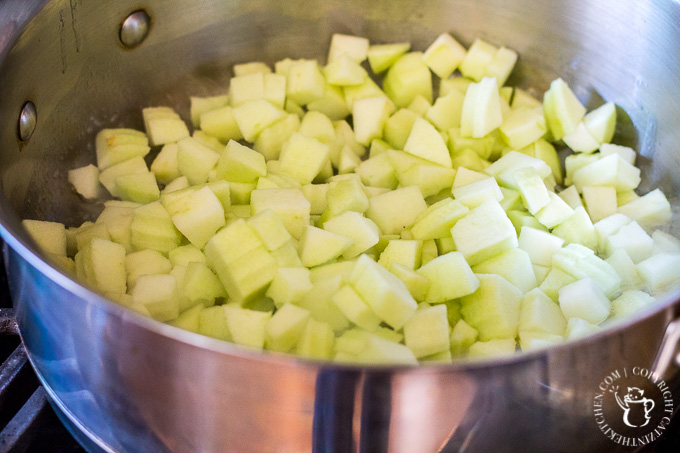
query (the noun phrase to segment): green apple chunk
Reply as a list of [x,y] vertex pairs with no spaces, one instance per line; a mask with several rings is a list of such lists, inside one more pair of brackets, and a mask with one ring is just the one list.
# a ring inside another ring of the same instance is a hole
[[298,341],[295,352],[299,355],[303,357],[318,359],[330,359],[332,355],[335,338],[334,332],[328,323],[320,322],[310,318],[307,322],[304,330]]
[[411,230],[414,238],[421,240],[434,239],[447,237],[451,235],[451,229],[459,219],[463,218],[470,210],[459,202],[450,198],[446,198],[430,206],[417,217]]
[[415,165],[399,176],[399,181],[402,186],[410,186],[414,185],[419,188],[424,197],[428,197],[436,195],[442,191],[448,189],[452,186],[455,177],[456,169],[442,167],[438,165]]
[[505,119],[500,127],[501,136],[512,149],[518,150],[528,146],[544,136],[546,129],[545,120],[542,111],[535,109],[524,108],[522,109],[514,109],[510,115]]
[[154,250],[142,250],[137,252],[129,253],[125,258],[125,267],[127,275],[127,287],[130,289],[134,288],[139,277],[143,275],[164,274],[168,274],[172,269],[172,264],[168,259],[158,252]]
[[676,283],[680,277],[680,253],[659,253],[637,264],[637,270],[648,288],[654,292],[660,291]]
[[143,173],[118,176],[115,181],[116,187],[116,191],[122,200],[145,204],[158,200],[160,196],[160,191],[154,174],[149,172]]
[[631,190],[637,188],[640,182],[640,170],[624,160],[617,154],[611,154],[585,166],[577,170],[573,174],[573,183],[580,191],[585,186],[612,186],[618,191]]
[[350,282],[352,286],[360,296],[382,320],[395,329],[400,329],[417,308],[417,304],[402,281],[367,256],[363,254],[357,262],[350,277]]
[[618,212],[637,222],[645,229],[650,230],[656,227],[666,224],[671,218],[671,206],[663,192],[659,189],[655,189],[639,198],[623,205],[618,208]]
[[[369,207],[366,212],[366,216],[377,224],[383,234],[398,234],[403,230],[412,226],[419,215],[428,208],[419,189],[414,186],[410,186],[375,196],[369,199]],[[399,209],[394,209],[395,206],[399,206]]]
[[487,358],[507,356],[513,355],[516,351],[516,343],[515,339],[493,339],[488,341],[477,341],[469,347],[467,356],[470,358]]
[[250,183],[254,183],[260,177],[267,176],[267,166],[264,157],[259,153],[232,140],[228,144],[217,162],[217,177],[231,182]]
[[217,298],[223,298],[227,296],[225,289],[216,276],[205,263],[195,262],[190,262],[187,266],[182,286],[182,293],[192,304],[201,303],[206,307],[213,306]]
[[378,263],[387,269],[394,263],[402,264],[412,270],[417,269],[420,265],[422,250],[422,241],[418,240],[390,240],[380,256]]
[[547,124],[554,140],[560,140],[565,136],[574,132],[586,113],[586,109],[563,80],[560,77],[552,82],[550,88],[544,95],[543,109]]
[[596,249],[597,245],[597,238],[594,227],[590,219],[583,206],[580,206],[575,209],[573,214],[558,226],[551,232],[556,236],[564,239],[566,243],[578,243],[583,245],[592,249]]
[[99,169],[91,164],[86,166],[71,170],[68,173],[68,179],[71,184],[78,194],[87,200],[95,199],[100,195],[101,189],[99,182]]
[[142,110],[145,127],[151,146],[161,145],[178,141],[190,135],[186,125],[172,108],[166,107],[149,107]]
[[591,323],[583,319],[577,318],[570,318],[567,324],[567,328],[564,336],[566,340],[572,340],[591,335],[600,332],[602,329],[602,327]]
[[322,170],[329,160],[329,146],[312,137],[308,137],[296,132],[292,134],[288,141],[283,145],[279,161],[281,162],[281,172],[291,177],[301,184],[310,184],[314,179]]
[[137,157],[144,157],[150,152],[149,141],[146,135],[142,132],[131,129],[118,128],[116,129],[104,129],[97,133],[95,144],[97,159],[97,167],[102,171],[115,164]]
[[429,69],[423,60],[423,54],[419,52],[411,52],[402,56],[391,66],[386,75],[383,84],[385,92],[397,107],[407,107],[413,100],[416,96],[421,95],[430,103],[432,100],[432,83],[431,74]]
[[333,298],[340,290],[343,284],[343,278],[338,275],[314,282],[311,292],[310,290],[297,305],[306,309],[312,313],[312,318],[321,322],[328,323],[335,332],[342,332],[350,326],[350,322],[340,309],[333,303]]
[[625,250],[635,264],[650,257],[653,251],[653,240],[640,226],[637,222],[633,221],[623,226],[616,233],[607,237],[605,250],[609,256],[616,250],[619,249]]
[[324,91],[325,81],[316,61],[312,60],[299,60],[292,63],[289,68],[287,74],[287,79],[286,94],[287,98],[300,105],[306,105],[324,96]]
[[282,305],[267,322],[265,326],[265,345],[268,349],[281,352],[287,352],[294,348],[302,334],[310,317],[310,312],[304,309],[289,303]]
[[565,144],[575,152],[590,153],[594,152],[600,147],[600,143],[593,137],[585,126],[583,121],[578,124],[578,125],[574,131],[569,134],[565,135],[562,139]]
[[349,211],[363,213],[369,208],[369,200],[361,183],[358,179],[354,178],[338,181],[333,181],[329,186],[326,197],[327,204],[318,223],[323,224],[330,219]]
[[457,356],[461,356],[465,354],[471,345],[477,341],[478,335],[478,331],[463,320],[461,319],[455,323],[450,335],[450,346],[452,355]]
[[377,363],[387,363],[417,365],[417,360],[410,349],[399,343],[384,339],[376,335],[368,334],[368,338],[362,349],[357,355],[356,360],[360,362]]
[[117,190],[116,179],[120,176],[135,174],[142,174],[150,172],[143,158],[138,156],[131,159],[115,164],[100,172],[99,177],[100,182],[108,191],[112,196],[116,197],[120,196]]
[[218,271],[218,276],[220,269],[253,251],[264,248],[264,244],[255,231],[244,220],[239,219],[218,231],[208,242],[205,248],[205,253],[207,261],[211,263],[211,267]]
[[610,315],[611,309],[611,305],[609,300],[594,280],[586,277],[565,286],[559,289],[559,300],[560,308],[565,318],[580,318],[594,324],[598,324],[605,320]]
[[620,287],[621,279],[614,268],[604,260],[594,254],[592,250],[579,244],[572,243],[564,247],[553,255],[553,266],[559,268],[568,273],[577,279],[580,279],[588,277],[595,281],[603,292],[608,296],[614,294]]
[[515,338],[518,332],[520,305],[522,294],[521,290],[516,287],[499,275],[487,274],[478,274],[479,284],[478,290],[461,298],[462,307],[461,313],[468,324],[478,330],[480,340],[485,341],[493,339]]
[[149,312],[154,319],[161,321],[169,321],[179,317],[179,299],[177,293],[175,278],[171,275],[144,275],[139,278],[135,287],[132,291],[132,299],[134,303],[143,305]]
[[369,331],[375,331],[379,325],[381,320],[364,301],[351,286],[345,284],[332,298],[333,302],[343,313],[348,319],[358,326]]
[[235,303],[230,303],[222,307],[225,313],[228,328],[231,334],[234,343],[258,349],[264,348],[266,327],[269,321],[272,317],[272,313],[253,310],[243,308]]
[[200,129],[210,136],[218,139],[222,142],[227,142],[230,140],[241,140],[243,136],[234,116],[234,111],[232,106],[223,106],[214,110],[206,111],[200,115]]
[[357,142],[367,147],[373,139],[382,138],[385,124],[390,115],[394,110],[394,104],[385,96],[376,97],[361,99],[354,102],[353,109],[353,123]]
[[236,122],[245,139],[250,142],[254,142],[260,133],[272,124],[286,116],[286,112],[281,109],[276,107],[264,99],[260,99],[247,102],[234,108],[233,115]]
[[204,187],[189,195],[188,205],[186,209],[176,213],[172,217],[172,221],[180,232],[194,245],[198,248],[203,248],[210,238],[216,233],[218,229],[225,225],[224,210],[220,202],[213,192],[209,187]]
[[397,60],[397,59],[410,50],[410,43],[395,43],[391,44],[387,44],[373,45],[369,47],[367,55],[370,66],[373,73],[378,74],[386,70],[394,64]]
[[425,117],[441,131],[447,131],[452,128],[459,128],[461,124],[461,115],[465,96],[460,91],[453,89],[447,95],[442,95],[435,101],[434,105],[427,110]]
[[77,250],[81,250],[94,238],[99,238],[107,240],[111,239],[105,224],[101,223],[93,225],[82,225],[78,229],[78,231],[75,236]]
[[521,229],[518,242],[520,248],[527,252],[532,263],[544,266],[551,266],[553,254],[559,250],[564,243],[564,239],[543,231],[525,225]]
[[[513,50],[502,46],[495,54],[487,66],[484,76],[496,78],[499,87],[502,87],[505,83],[510,75],[514,67],[518,57],[518,53]],[[505,100],[509,103],[509,97]]]
[[600,145],[611,142],[614,135],[617,117],[615,104],[609,102],[586,114],[583,120],[585,127],[591,135]]
[[22,225],[29,235],[37,245],[39,249],[45,253],[54,255],[67,256],[67,238],[65,226],[61,223],[26,219],[22,221]]
[[553,192],[548,191],[548,195],[550,200],[548,204],[535,213],[535,217],[541,224],[547,228],[553,228],[568,220],[574,214],[574,210],[561,198]]
[[250,203],[252,215],[256,215],[261,212],[270,209],[280,218],[286,228],[293,238],[299,239],[309,223],[311,206],[309,202],[304,196],[300,189],[263,189],[252,191]]
[[497,83],[495,78],[484,77],[479,83],[470,85],[466,93],[462,108],[461,119],[461,135],[465,137],[482,138],[502,125],[503,121]]
[[520,248],[511,248],[487,260],[472,267],[472,271],[476,274],[497,274],[503,277],[524,292],[529,291],[537,286],[537,281],[530,258],[527,252]]
[[404,340],[406,345],[414,354],[418,358],[422,358],[430,355],[450,350],[449,328],[446,305],[438,305],[431,307],[417,310],[404,325]]
[[517,247],[518,243],[515,228],[498,202],[494,201],[488,201],[473,209],[456,223],[451,229],[451,234],[458,249],[472,266],[480,263],[508,249]]
[[291,236],[288,232],[280,218],[271,210],[264,210],[251,217],[247,221],[248,225],[254,229],[264,244],[268,251],[272,251],[278,249],[291,240]]
[[192,137],[188,137],[178,141],[177,163],[179,172],[186,177],[192,185],[205,183],[208,179],[208,174],[213,168],[220,158],[219,154]]
[[441,303],[445,301],[462,297],[475,292],[479,286],[479,281],[463,256],[460,252],[450,252],[432,260],[425,264],[417,270],[418,274],[427,278],[430,282],[430,286],[424,301],[430,303]]
[[416,118],[404,148],[405,151],[413,155],[451,169],[451,157],[444,141],[438,131],[427,121],[420,118]]
[[544,332],[526,331],[519,331],[519,341],[521,350],[525,352],[547,348],[563,342],[564,340],[563,336]]
[[657,301],[654,297],[640,290],[629,290],[624,292],[618,297],[611,302],[611,318],[623,318],[630,315],[643,308]]
[[357,85],[362,83],[367,76],[366,71],[357,63],[348,56],[343,55],[327,65],[323,71],[327,82],[332,85],[345,86]]
[[184,311],[181,311],[179,316],[175,319],[168,321],[168,324],[191,332],[198,333],[200,326],[200,314],[205,308],[201,303]]
[[520,332],[528,331],[549,333],[550,334],[563,335],[567,325],[567,321],[562,313],[559,306],[552,301],[541,289],[535,288],[524,295],[520,302],[519,329]]
[[202,97],[190,96],[190,114],[194,128],[198,128],[200,125],[200,118],[203,113],[227,106],[229,102],[229,95],[216,95],[218,96]]
[[380,232],[379,228],[372,220],[368,219],[361,214],[353,211],[348,211],[324,223],[324,230],[337,235],[342,236],[351,240],[351,244],[343,253],[343,257],[347,259],[353,258],[364,252],[378,243]]
[[180,245],[181,235],[174,225],[170,216],[167,211],[160,202],[153,202],[153,203],[135,208],[132,221],[130,227],[130,238],[131,244],[134,250],[152,249],[165,254]]
[[227,323],[225,311],[223,306],[212,306],[204,309],[199,315],[199,325],[198,332],[206,336],[226,341],[233,341]]
[[344,253],[354,244],[354,240],[348,237],[328,231],[312,226],[307,226],[305,231],[300,238],[300,258],[303,265],[307,267],[312,267],[324,264],[338,257]]
[[477,38],[470,47],[460,66],[460,70],[463,76],[476,82],[479,82],[485,75],[489,64],[497,53],[499,49],[479,38]]
[[332,62],[344,56],[351,58],[354,62],[361,63],[366,59],[369,47],[369,40],[365,38],[356,36],[340,34],[335,33],[332,37],[327,61]]
[[96,222],[105,224],[111,240],[124,246],[127,252],[131,252],[133,250],[131,242],[131,228],[134,212],[134,208],[130,207],[114,206],[106,206],[99,216]]
[[88,283],[102,292],[121,293],[126,293],[125,247],[104,239],[97,238],[93,238],[81,251],[76,254],[76,264],[81,266],[84,274],[83,276]]
[[420,302],[424,301],[431,285],[431,281],[427,278],[406,266],[395,262],[390,265],[389,270],[405,284],[409,292],[416,301]]
[[452,194],[456,200],[468,208],[473,209],[488,201],[494,201],[499,202],[503,200],[504,196],[494,177],[487,177],[487,178],[464,185],[452,188]]
[[261,132],[258,136],[253,146],[255,150],[261,153],[267,161],[278,159],[283,145],[290,137],[293,133],[298,131],[301,123],[298,115],[292,114],[288,114],[285,118],[272,124]]
[[433,43],[428,48],[423,55],[423,59],[430,69],[438,76],[443,79],[449,77],[458,67],[462,62],[466,55],[466,49],[448,33],[443,33],[437,37]]
[[181,176],[178,168],[177,155],[179,148],[176,143],[171,143],[163,146],[163,147],[152,163],[150,169],[154,174],[159,183],[167,185],[168,184]]

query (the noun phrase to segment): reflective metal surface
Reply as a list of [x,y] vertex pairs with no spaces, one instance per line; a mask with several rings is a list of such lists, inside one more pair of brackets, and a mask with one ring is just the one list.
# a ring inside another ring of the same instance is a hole
[[[103,126],[142,127],[140,106],[169,104],[187,112],[188,96],[224,93],[232,64],[256,59],[271,63],[283,57],[324,57],[333,32],[363,35],[375,42],[408,41],[421,50],[445,29],[467,45],[477,36],[518,50],[521,60],[510,83],[543,91],[554,77],[562,76],[590,108],[609,100],[623,108],[615,142],[633,145],[641,152],[647,189],[661,185],[676,206],[680,177],[679,129],[680,105],[673,95],[680,87],[680,5],[670,0],[652,2],[491,0],[271,1],[121,1],[113,2],[4,0],[0,2],[0,233],[8,241],[7,264],[18,322],[31,361],[64,413],[96,442],[112,451],[382,451],[399,452],[464,451],[576,451],[617,448],[596,426],[590,407],[599,382],[612,370],[625,366],[651,367],[668,324],[675,318],[677,293],[630,320],[591,338],[536,353],[501,360],[410,368],[340,366],[307,362],[284,356],[257,354],[149,320],[117,307],[69,279],[37,257],[18,224],[21,217],[59,219],[73,225],[97,215],[102,205],[82,203],[66,183],[66,170],[94,161],[93,136]],[[142,8],[153,18],[153,31],[142,44],[131,50],[120,45],[119,27],[130,12]],[[30,141],[22,144],[16,137],[16,113],[28,98],[41,107],[36,131]],[[673,383],[677,402],[680,387]],[[671,228],[678,233],[677,218]]]

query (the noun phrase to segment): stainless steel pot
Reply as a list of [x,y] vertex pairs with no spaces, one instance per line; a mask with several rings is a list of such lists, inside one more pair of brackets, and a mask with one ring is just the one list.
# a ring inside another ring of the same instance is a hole
[[[186,110],[188,95],[223,92],[232,64],[256,59],[271,62],[284,57],[324,57],[332,32],[364,35],[376,42],[409,41],[422,50],[440,32],[449,31],[467,45],[477,36],[515,48],[522,58],[510,82],[543,90],[558,75],[566,79],[590,108],[605,99],[623,107],[616,142],[637,146],[644,164],[645,190],[660,185],[675,200],[680,182],[679,128],[680,4],[672,0],[636,1],[427,0],[225,1],[177,1],[1,0],[0,5],[0,232],[8,245],[5,255],[19,326],[31,360],[55,403],[97,444],[109,451],[274,451],[281,452],[382,451],[399,452],[464,451],[612,451],[619,447],[600,432],[592,414],[593,399],[604,376],[621,367],[652,367],[672,378],[677,362],[677,324],[672,324],[680,296],[677,292],[624,323],[588,339],[543,351],[504,359],[409,368],[339,366],[251,352],[140,317],[105,300],[45,263],[20,227],[20,218],[51,218],[76,224],[97,213],[101,205],[81,203],[66,184],[66,170],[93,161],[93,134],[104,125],[142,127],[139,106],[168,103]],[[131,49],[120,43],[120,26],[131,11],[144,9],[150,17],[149,36]],[[32,100],[38,114],[34,131],[30,122],[17,126],[24,102]],[[672,384],[677,404],[680,388]],[[654,364],[662,340],[665,347]]]

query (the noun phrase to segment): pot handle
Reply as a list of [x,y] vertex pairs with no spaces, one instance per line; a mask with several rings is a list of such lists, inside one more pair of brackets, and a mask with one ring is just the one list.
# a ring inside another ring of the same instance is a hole
[[680,374],[680,319],[676,319],[668,325],[661,343],[661,345],[652,366],[652,370],[654,374],[667,382]]

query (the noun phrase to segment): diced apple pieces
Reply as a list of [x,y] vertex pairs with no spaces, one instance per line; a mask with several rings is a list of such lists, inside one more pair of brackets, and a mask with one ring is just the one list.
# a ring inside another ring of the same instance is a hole
[[283,145],[279,160],[281,163],[281,172],[293,178],[301,184],[310,184],[314,179],[322,170],[329,160],[329,146],[311,137],[307,137],[299,133],[293,133],[287,142]]
[[101,188],[99,182],[99,169],[91,164],[86,166],[71,170],[68,173],[68,179],[77,193],[87,200],[91,200],[97,198],[101,192]]
[[595,281],[589,278],[584,278],[573,283],[567,285],[559,289],[559,303],[562,312],[567,319],[574,318],[581,318],[593,324],[598,324],[605,320],[610,314],[611,309],[611,305],[609,300]]
[[159,199],[160,195],[160,191],[154,174],[149,172],[147,173],[131,174],[118,176],[115,181],[116,185],[116,191],[121,199],[126,201],[130,201],[142,204],[147,204]]
[[352,241],[343,253],[343,258],[350,259],[356,257],[378,243],[380,232],[379,228],[373,221],[354,211],[348,211],[324,223],[324,230],[349,239]]
[[423,55],[423,59],[430,69],[442,79],[449,77],[458,67],[465,57],[466,53],[465,48],[446,32],[437,37],[433,43],[428,48]]
[[434,354],[450,350],[449,329],[446,306],[444,305],[439,305],[418,310],[411,316],[404,326],[404,338],[406,346],[412,351],[417,358],[422,358]]
[[468,295],[476,291],[479,286],[479,281],[461,253],[457,252],[450,252],[432,260],[417,270],[418,274],[429,279],[430,286],[424,301],[430,303],[440,303],[448,300],[455,299]]
[[546,295],[540,289],[536,288],[523,296],[520,302],[519,331],[543,332],[553,334],[560,335],[564,334],[567,324],[567,322],[558,305],[556,304]]
[[308,226],[300,239],[300,258],[303,265],[307,267],[312,267],[324,264],[340,256],[352,246],[353,242],[351,238],[320,229],[313,226]]
[[[410,228],[421,213],[428,208],[421,193],[417,187],[412,186],[399,189],[376,196],[369,199],[369,207],[366,212],[366,216],[377,224],[383,234],[399,234],[403,229]],[[394,209],[394,206],[399,206],[399,209]]]
[[636,290],[630,290],[624,292],[618,297],[611,302],[611,318],[622,318],[628,316],[645,307],[653,303],[656,299],[650,295],[642,291]]
[[526,109],[516,109],[505,119],[500,127],[500,131],[501,135],[507,144],[513,149],[518,150],[528,146],[544,136],[546,129],[545,120],[542,111],[535,109],[524,108]]
[[228,328],[231,334],[234,343],[258,349],[262,349],[265,343],[266,327],[269,321],[272,317],[272,313],[253,310],[243,308],[234,303],[230,303],[222,307],[225,313]]
[[181,235],[175,227],[169,214],[160,202],[154,202],[135,209],[132,222],[130,227],[131,231],[131,245],[136,250],[150,249],[155,250],[161,253],[167,253],[171,250],[179,246]]
[[485,341],[493,339],[515,338],[518,332],[519,317],[522,292],[516,287],[500,276],[491,274],[478,274],[479,286],[477,291],[461,298],[462,305],[461,313],[468,324],[478,330],[480,340]]
[[676,253],[662,253],[653,256],[637,264],[637,270],[647,286],[651,291],[656,292],[661,290],[677,282],[680,277],[680,254]]
[[479,82],[484,76],[486,74],[487,68],[499,50],[496,47],[486,42],[481,39],[477,38],[470,47],[460,66],[460,70],[463,76],[476,82]]
[[99,170],[103,170],[115,164],[137,157],[144,157],[150,152],[149,141],[146,135],[142,132],[131,129],[118,128],[120,129],[103,129],[97,135],[95,143],[97,158],[97,165]]
[[149,143],[153,146],[176,142],[190,135],[187,126],[179,116],[172,108],[166,107],[149,107],[142,110],[146,131],[149,138]]
[[495,201],[488,201],[472,210],[457,222],[451,229],[452,236],[459,251],[463,254],[470,265],[475,265],[495,255],[518,245],[515,229],[500,205]]
[[545,93],[543,105],[546,121],[552,135],[555,140],[559,140],[575,131],[586,112],[585,108],[563,80],[560,78],[552,82],[549,90]]
[[413,155],[446,167],[451,169],[451,157],[444,141],[439,133],[430,123],[425,120],[420,118],[416,118],[407,141],[404,146],[404,150]]
[[537,286],[537,281],[533,269],[532,263],[527,252],[520,248],[511,248],[493,257],[474,266],[471,270],[476,274],[496,274],[503,277],[524,292],[530,291]]
[[453,356],[461,356],[465,354],[470,346],[477,341],[478,335],[478,331],[462,319],[461,319],[455,323],[450,335],[450,347]]
[[253,183],[260,177],[267,175],[267,166],[264,157],[259,153],[232,140],[231,140],[217,162],[217,176],[222,179],[229,181],[244,183]]
[[568,321],[566,330],[564,336],[566,340],[572,340],[580,338],[600,332],[603,329],[599,325],[591,323],[583,319],[579,318],[570,318]]
[[22,221],[22,225],[36,244],[40,250],[47,254],[63,256],[67,256],[67,241],[66,230],[64,224],[55,222],[32,220],[27,219]]
[[592,137],[601,145],[611,142],[614,135],[617,117],[615,104],[609,102],[586,114],[583,120],[583,124]]
[[395,329],[400,329],[417,308],[417,304],[403,283],[395,276],[365,255],[361,255],[357,262],[352,273],[350,280],[352,286],[360,296],[382,320]]
[[422,59],[423,54],[419,52],[410,52],[398,58],[396,62],[390,67],[384,79],[383,86],[385,92],[397,107],[407,107],[416,97],[420,95],[430,104],[432,100],[432,80],[430,70]]
[[466,93],[462,109],[461,120],[461,135],[464,137],[480,138],[485,136],[502,125],[503,120],[502,116],[497,83],[495,78],[484,77],[479,83],[470,85]]
[[333,302],[343,313],[348,319],[358,326],[369,331],[374,331],[379,325],[381,320],[371,309],[368,305],[351,286],[345,284],[332,298]]
[[311,205],[304,196],[300,189],[265,189],[252,191],[250,203],[251,209],[251,213],[255,215],[268,209],[272,210],[280,219],[293,238],[299,239],[309,223]]
[[148,173],[149,171],[143,157],[138,156],[131,159],[115,164],[100,172],[99,176],[99,180],[103,186],[107,189],[110,194],[115,197],[120,195],[117,190],[116,179],[120,176],[133,174]]
[[637,188],[640,182],[640,169],[633,166],[624,160],[617,154],[613,154],[595,161],[577,170],[573,174],[573,183],[580,191],[585,186],[609,186],[613,187],[618,191],[631,190]]
[[297,343],[303,332],[310,317],[310,312],[292,304],[288,303],[281,306],[271,318],[267,322],[265,326],[265,346],[269,349],[281,352],[287,352],[293,348]]
[[332,355],[335,338],[334,332],[328,323],[320,322],[310,318],[307,322],[304,330],[297,343],[296,352],[299,356],[317,359],[330,359]]
[[390,115],[394,110],[394,105],[386,96],[376,97],[361,99],[354,102],[353,109],[354,130],[357,142],[367,147],[373,139],[382,138],[385,124]]
[[154,319],[161,321],[168,321],[179,317],[179,306],[175,278],[171,275],[143,275],[138,280],[132,292],[133,303],[142,304],[149,312]]
[[666,224],[671,218],[671,208],[667,198],[660,189],[656,189],[639,198],[619,207],[618,212],[637,222],[644,228],[650,230],[654,228]]
[[160,253],[154,250],[143,250],[130,253],[125,257],[125,267],[127,274],[127,287],[131,290],[136,284],[138,279],[143,275],[168,274],[172,269],[172,265],[170,261]]
[[605,250],[609,256],[617,249],[625,250],[635,264],[650,257],[653,251],[653,240],[642,228],[637,222],[634,221],[619,228],[617,232],[607,237]]

